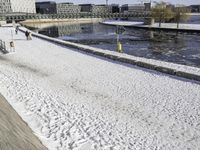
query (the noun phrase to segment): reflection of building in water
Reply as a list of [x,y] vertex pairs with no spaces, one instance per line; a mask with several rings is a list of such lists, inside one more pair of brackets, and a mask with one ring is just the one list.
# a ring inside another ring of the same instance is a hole
[[71,25],[61,25],[57,26],[58,30],[58,37],[59,37],[72,34],[75,33],[80,33],[82,29],[81,28],[80,24],[75,24]]
[[39,29],[39,33],[52,37],[60,37],[70,35],[77,33],[92,33],[93,31],[93,26],[91,26],[87,24],[73,24],[69,25],[63,24],[64,25],[59,25],[47,28],[46,29],[44,28],[40,30]]
[[58,3],[57,6],[57,13],[60,14],[75,13],[80,13],[81,9],[82,8],[78,5],[74,5],[73,3]]
[[58,28],[54,26],[55,27],[52,27],[44,29],[38,31],[38,33],[49,36],[50,37],[56,37],[54,38],[58,37]]
[[35,0],[0,0],[0,13],[13,13],[17,12],[18,13],[34,13],[36,12],[35,5]]
[[[115,28],[107,26],[105,27],[104,25],[94,24],[93,27],[92,32],[96,34],[101,33],[99,34],[103,33],[107,33],[108,34],[110,32],[114,31],[113,32],[115,31]],[[110,29],[114,29],[111,31],[110,30]]]
[[166,32],[161,33],[154,31],[150,31],[150,36],[151,42],[149,42],[149,46],[148,49],[152,50],[152,53],[157,54],[163,54],[163,53],[167,54],[169,52],[174,55],[178,54],[180,50],[181,52],[186,46],[185,40],[184,39],[184,35],[182,34],[178,35],[180,34],[168,33],[164,33]]
[[[90,34],[92,33],[94,35],[105,33],[113,32],[116,30],[110,27],[106,27],[102,25],[96,24],[90,25],[92,24],[73,24],[69,25],[63,24],[61,25],[59,25],[51,27],[46,29],[42,29],[42,30],[38,32],[41,33],[41,32],[46,35],[53,37],[57,37],[70,36],[74,34],[76,35],[76,34],[78,35],[79,33],[84,34]],[[86,38],[90,38],[92,37],[88,37]],[[92,38],[94,38],[93,36]]]

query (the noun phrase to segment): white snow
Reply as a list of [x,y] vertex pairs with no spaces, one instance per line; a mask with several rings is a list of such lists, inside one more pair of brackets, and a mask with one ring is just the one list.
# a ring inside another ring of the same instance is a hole
[[[200,83],[179,78],[129,65],[119,63],[73,50],[35,38],[31,41],[26,41],[24,34],[20,33],[14,36],[16,48],[16,53],[5,55],[0,55],[0,92],[6,97],[9,102],[34,131],[34,132],[49,149],[78,150],[100,149],[101,150],[112,149],[116,150],[131,149],[141,150],[160,149],[166,150],[199,149],[200,145]],[[11,39],[10,32],[11,28],[0,28],[0,38],[9,42]]]
[[108,20],[103,22],[102,23],[110,25],[116,25],[129,26],[139,25],[143,25],[144,23],[145,22],[140,22],[130,21],[126,21],[112,20]]

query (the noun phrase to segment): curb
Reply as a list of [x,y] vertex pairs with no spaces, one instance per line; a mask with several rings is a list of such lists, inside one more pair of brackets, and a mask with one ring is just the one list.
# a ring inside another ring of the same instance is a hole
[[[128,58],[124,56],[121,56],[117,53],[112,53],[112,54],[104,50],[100,49],[98,49],[98,50],[92,47],[82,45],[75,43],[65,41],[53,38],[43,35],[42,35],[32,32],[32,34],[33,36],[47,41],[72,48],[73,48],[89,53],[106,58],[128,64],[137,66],[148,69],[157,71],[163,73],[180,77],[187,79],[198,81],[200,81],[200,74],[196,74],[171,68],[163,66],[158,66],[157,64],[153,64],[141,61],[135,60],[131,58]],[[20,28],[19,30],[22,32],[24,32],[29,29],[23,28],[25,29]]]

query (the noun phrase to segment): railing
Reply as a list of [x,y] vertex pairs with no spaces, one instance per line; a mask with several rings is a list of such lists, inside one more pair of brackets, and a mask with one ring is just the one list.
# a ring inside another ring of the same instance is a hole
[[68,19],[85,18],[127,18],[132,17],[143,18],[150,17],[150,13],[148,12],[140,12],[122,13],[97,13],[83,12],[81,13],[76,13],[58,14],[20,14],[16,15],[12,14],[13,15],[7,15],[5,16],[7,21],[16,20],[36,19]]
[[5,42],[0,39],[0,51],[4,52],[2,53],[7,53],[9,51],[7,51]]

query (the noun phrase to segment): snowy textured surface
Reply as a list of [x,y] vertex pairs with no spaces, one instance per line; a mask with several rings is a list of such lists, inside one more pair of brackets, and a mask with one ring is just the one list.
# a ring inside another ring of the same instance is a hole
[[[189,149],[196,150],[200,149],[200,83],[175,77],[136,67],[123,64],[78,52],[35,38],[31,41],[26,41],[23,33],[14,36],[16,48],[16,53],[5,55],[0,55],[0,91],[7,99],[16,110],[29,125],[41,140],[49,149],[80,150],[98,149],[102,150],[109,149],[121,150],[125,149],[142,150],[158,149],[167,150],[178,150]],[[3,40],[10,41],[10,28],[0,28],[0,35]]]

